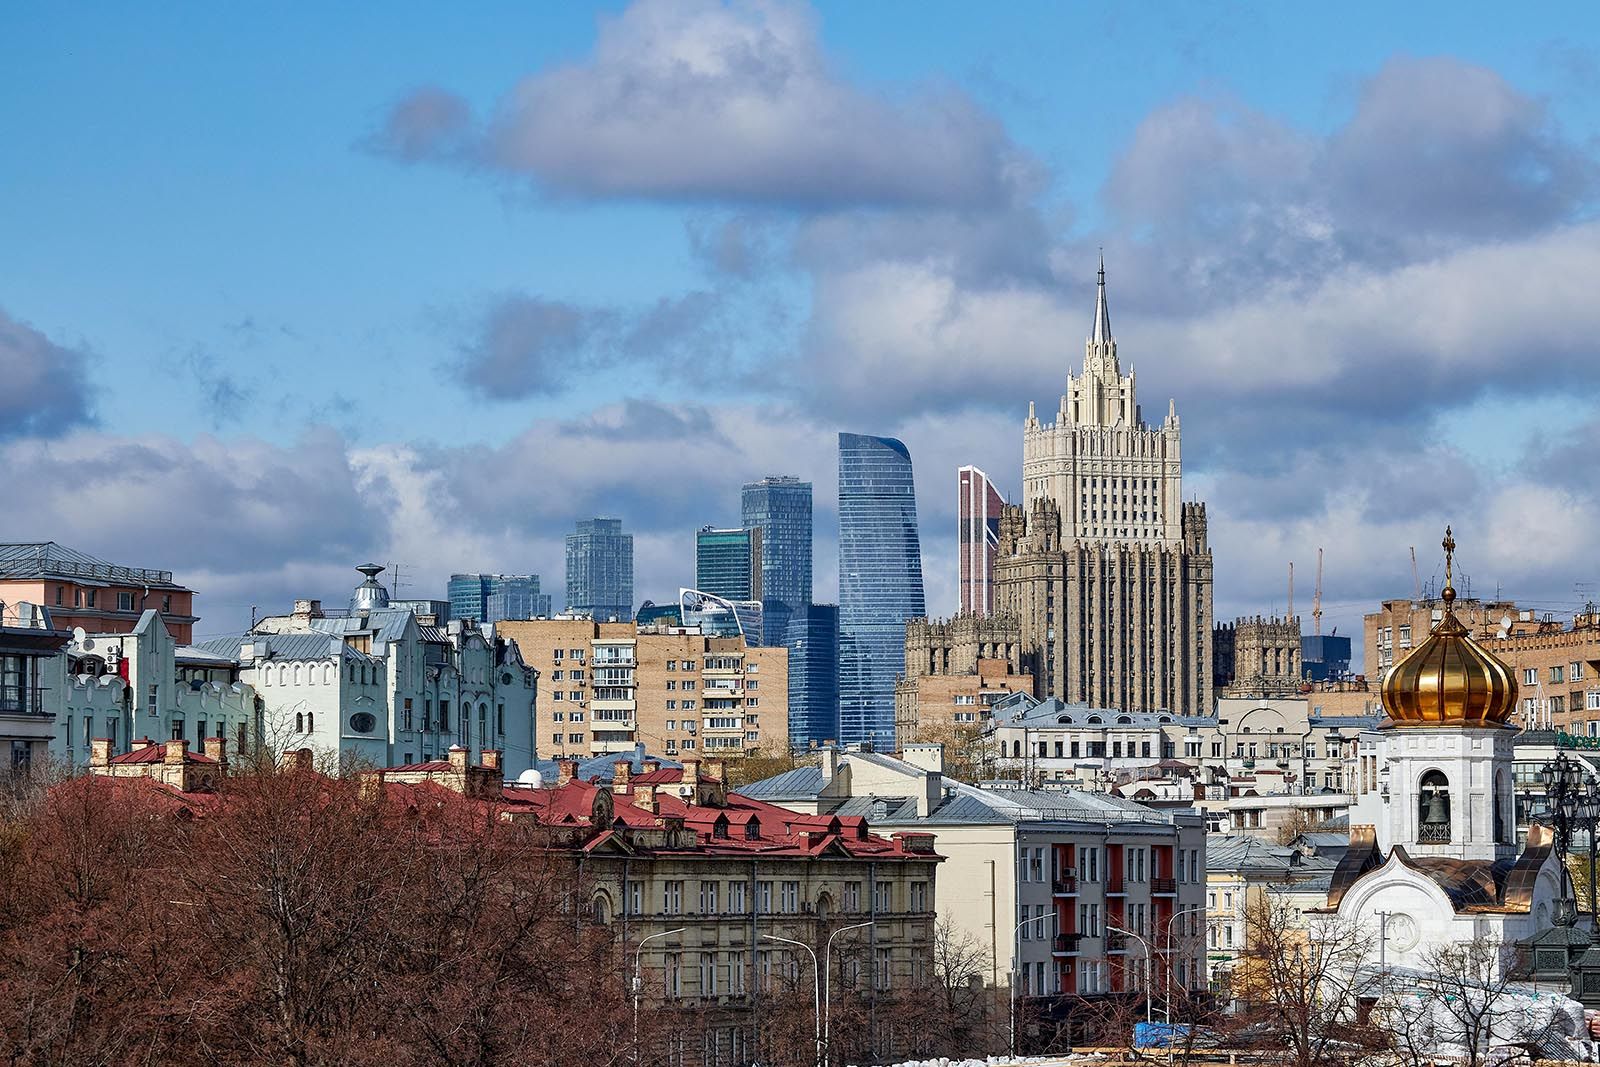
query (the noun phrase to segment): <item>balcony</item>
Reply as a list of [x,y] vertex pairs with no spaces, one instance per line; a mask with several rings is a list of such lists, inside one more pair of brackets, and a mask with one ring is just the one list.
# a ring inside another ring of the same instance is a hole
[[1056,954],[1072,954],[1080,952],[1081,948],[1082,935],[1074,933],[1056,935],[1053,940],[1052,951]]
[[1151,884],[1153,894],[1160,895],[1175,895],[1177,892],[1177,884],[1175,879],[1171,878],[1153,878]]
[[43,690],[18,686],[0,687],[0,714],[9,715],[24,715],[45,716],[52,714],[43,707]]
[[1105,947],[1107,953],[1118,952],[1126,953],[1127,949],[1127,935],[1114,931],[1108,931],[1105,935]]
[[1078,883],[1076,877],[1055,878],[1053,885],[1053,895],[1064,896],[1076,895],[1078,891]]

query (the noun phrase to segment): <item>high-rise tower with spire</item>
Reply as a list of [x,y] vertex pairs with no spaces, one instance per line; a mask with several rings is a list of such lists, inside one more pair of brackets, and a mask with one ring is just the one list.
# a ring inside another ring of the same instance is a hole
[[1016,615],[1023,623],[1023,643],[1039,694],[1121,710],[1208,713],[1211,709],[1212,572],[1204,504],[1183,502],[1180,424],[1173,401],[1159,427],[1145,424],[1136,393],[1136,373],[1122,373],[1111,325],[1102,257],[1091,334],[1087,337],[1081,375],[1069,372],[1054,422],[1042,424],[1031,403],[1024,425],[1023,506],[1006,509],[995,570],[996,612]]

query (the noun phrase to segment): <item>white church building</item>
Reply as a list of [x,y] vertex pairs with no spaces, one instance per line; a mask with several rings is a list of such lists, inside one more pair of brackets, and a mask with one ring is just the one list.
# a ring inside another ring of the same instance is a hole
[[1447,530],[1442,615],[1427,640],[1387,673],[1381,691],[1386,718],[1360,756],[1349,848],[1331,880],[1327,911],[1373,932],[1374,954],[1389,968],[1424,968],[1437,946],[1483,940],[1502,946],[1502,965],[1512,965],[1512,946],[1553,925],[1565,890],[1552,829],[1535,824],[1520,845],[1517,840],[1512,782],[1517,686],[1509,667],[1475,642],[1453,613],[1454,590],[1450,580],[1454,543]]

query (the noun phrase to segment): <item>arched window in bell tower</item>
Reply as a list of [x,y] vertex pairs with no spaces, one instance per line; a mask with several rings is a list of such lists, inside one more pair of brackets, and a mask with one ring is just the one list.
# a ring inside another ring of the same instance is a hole
[[1440,770],[1430,770],[1423,775],[1419,783],[1418,798],[1418,842],[1446,844],[1451,841],[1451,821],[1449,787],[1447,777]]
[[1492,798],[1493,810],[1494,841],[1499,844],[1510,843],[1507,831],[1508,799],[1509,793],[1506,783],[1506,775],[1503,770],[1495,774]]

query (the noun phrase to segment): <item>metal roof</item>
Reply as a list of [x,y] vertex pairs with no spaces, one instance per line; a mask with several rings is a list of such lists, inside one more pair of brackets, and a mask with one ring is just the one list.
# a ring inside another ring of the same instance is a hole
[[36,578],[48,576],[156,586],[186,591],[191,591],[174,583],[171,571],[122,566],[52,542],[0,543],[0,578]]

